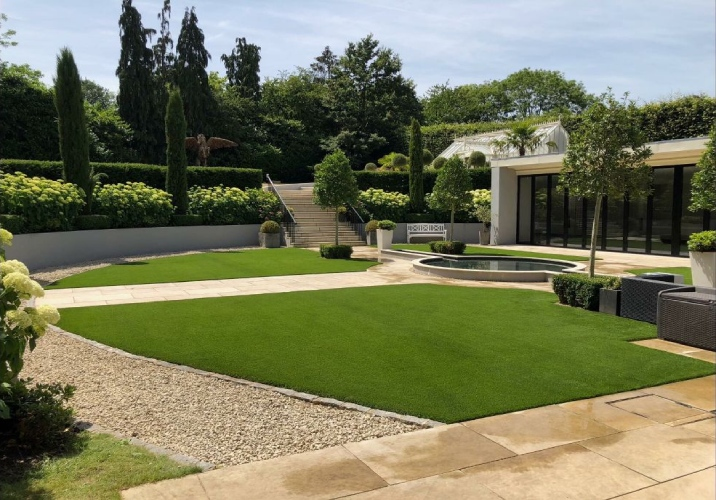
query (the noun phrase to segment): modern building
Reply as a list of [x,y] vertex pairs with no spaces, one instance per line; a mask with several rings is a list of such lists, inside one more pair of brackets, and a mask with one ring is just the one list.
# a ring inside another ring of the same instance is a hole
[[[629,252],[687,256],[686,242],[690,233],[716,228],[716,212],[699,211],[695,213],[688,210],[691,197],[691,180],[696,169],[695,165],[706,148],[707,137],[648,143],[653,153],[648,162],[653,168],[653,193],[646,200],[605,199],[602,208],[602,218],[598,235],[598,249]],[[492,244],[522,244],[584,248],[589,248],[595,205],[594,201],[570,196],[569,192],[558,189],[558,180],[564,153],[492,159]]]

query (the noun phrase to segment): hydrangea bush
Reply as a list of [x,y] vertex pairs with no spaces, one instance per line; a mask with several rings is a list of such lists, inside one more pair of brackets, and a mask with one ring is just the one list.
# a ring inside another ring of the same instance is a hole
[[[11,245],[13,235],[4,229],[0,229],[0,395],[11,391],[13,381],[15,381],[23,366],[23,357],[27,347],[34,351],[37,339],[45,333],[48,325],[57,323],[60,318],[58,311],[53,307],[48,305],[34,306],[34,299],[44,296],[43,288],[35,281],[30,278],[28,269],[21,261],[5,259],[5,246]],[[10,415],[7,404],[0,397],[0,418],[8,419]]]
[[109,216],[112,228],[147,227],[168,226],[170,221],[173,210],[170,195],[162,190],[150,187],[140,182],[129,182],[121,184],[109,184],[101,186],[95,190],[93,209],[94,213]]
[[280,200],[273,194],[259,189],[242,190],[234,187],[217,186],[209,188],[195,186],[189,192],[189,213],[202,216],[203,223],[210,225],[239,224],[258,224],[268,220],[279,222],[282,217]]
[[359,193],[359,201],[361,210],[367,215],[369,219],[382,220],[387,219],[397,221],[404,221],[409,210],[410,202],[410,196],[396,192],[387,192],[380,189],[371,188]]
[[14,174],[0,173],[0,213],[21,216],[25,219],[24,230],[28,232],[36,232],[69,230],[84,205],[84,193],[76,185],[37,177],[28,177],[22,173],[18,172]]

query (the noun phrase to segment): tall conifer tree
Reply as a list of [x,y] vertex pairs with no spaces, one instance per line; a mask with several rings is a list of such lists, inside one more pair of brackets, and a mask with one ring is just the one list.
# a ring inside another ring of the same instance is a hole
[[169,94],[165,120],[166,139],[167,147],[166,153],[167,165],[166,190],[172,197],[172,201],[176,214],[185,214],[188,206],[187,181],[187,158],[185,145],[186,131],[186,123],[180,91],[174,88]]
[[416,213],[422,212],[424,207],[423,161],[423,157],[422,134],[420,124],[417,120],[413,118],[411,124],[411,128],[409,150],[410,167],[409,174],[409,185],[410,203],[412,211]]

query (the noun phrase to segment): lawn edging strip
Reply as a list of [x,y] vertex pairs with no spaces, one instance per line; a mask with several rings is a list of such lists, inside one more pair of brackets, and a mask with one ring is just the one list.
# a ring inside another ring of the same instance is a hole
[[[54,332],[85,343],[97,348],[131,359],[152,363],[156,365],[199,375],[215,378],[236,384],[273,392],[314,404],[356,411],[379,417],[383,417],[426,428],[438,427],[446,425],[445,423],[429,419],[372,408],[354,403],[346,402],[331,398],[326,398],[316,395],[261,383],[194,368],[189,366],[176,364],[157,359],[134,354],[101,343],[61,329],[55,326],[49,326]],[[195,461],[189,464],[201,467],[203,462]],[[129,439],[124,436],[117,434],[121,439]],[[145,445],[138,439],[136,444]],[[190,457],[184,457],[190,460],[195,460]],[[173,456],[173,451],[167,453]]]

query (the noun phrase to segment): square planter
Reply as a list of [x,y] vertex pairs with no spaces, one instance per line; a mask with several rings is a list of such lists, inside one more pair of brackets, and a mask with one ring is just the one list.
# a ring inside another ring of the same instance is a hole
[[618,316],[620,315],[621,301],[621,290],[616,290],[601,288],[599,298],[599,312]]
[[380,251],[384,249],[388,250],[392,248],[393,230],[385,230],[379,229],[376,231],[377,237],[377,246]]
[[259,233],[259,242],[261,247],[266,248],[279,248],[281,245],[281,233]]
[[375,245],[377,236],[375,231],[369,231],[371,232],[366,232],[366,241],[367,245]]
[[482,228],[479,233],[479,237],[480,245],[489,245],[490,243],[490,228],[484,228],[483,226],[483,230]]
[[692,274],[693,284],[694,286],[703,287],[716,288],[716,252],[689,252]]

